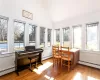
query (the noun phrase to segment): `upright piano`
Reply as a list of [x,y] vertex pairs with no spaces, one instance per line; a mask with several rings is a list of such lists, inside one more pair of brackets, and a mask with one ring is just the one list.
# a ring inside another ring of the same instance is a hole
[[[23,70],[25,67],[29,66],[30,62],[28,58],[30,57],[37,56],[38,56],[38,61],[37,59],[38,64],[42,64],[42,55],[43,49],[35,49],[35,46],[26,46],[24,51],[16,51],[15,54],[15,70],[18,75],[19,75],[19,71]],[[34,62],[35,61],[31,62],[34,63]]]

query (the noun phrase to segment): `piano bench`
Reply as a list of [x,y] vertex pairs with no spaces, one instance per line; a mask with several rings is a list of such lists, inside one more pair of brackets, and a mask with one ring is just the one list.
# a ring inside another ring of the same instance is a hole
[[27,58],[30,60],[30,68],[29,68],[32,72],[32,60],[36,61],[35,62],[35,66],[33,67],[37,68],[37,64],[38,56],[32,56]]

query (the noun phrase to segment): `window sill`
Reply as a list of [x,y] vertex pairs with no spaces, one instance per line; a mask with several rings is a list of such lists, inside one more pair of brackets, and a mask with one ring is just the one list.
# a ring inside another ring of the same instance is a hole
[[14,56],[13,52],[3,52],[1,53],[0,54],[0,58],[11,57],[9,56]]
[[52,46],[47,46],[50,47]]
[[87,53],[93,53],[93,54],[95,53],[98,54],[96,53],[100,54],[100,51],[96,51],[88,50],[80,50],[80,52]]
[[12,54],[14,52],[0,52],[1,55]]

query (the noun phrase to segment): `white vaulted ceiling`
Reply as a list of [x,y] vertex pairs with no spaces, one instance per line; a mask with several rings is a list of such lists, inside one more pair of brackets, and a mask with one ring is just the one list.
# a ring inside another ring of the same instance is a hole
[[61,21],[66,19],[69,18],[75,17],[81,15],[90,13],[95,12],[100,10],[100,0],[43,0],[42,2],[44,8],[45,6],[45,9],[48,9],[50,16],[53,22]]

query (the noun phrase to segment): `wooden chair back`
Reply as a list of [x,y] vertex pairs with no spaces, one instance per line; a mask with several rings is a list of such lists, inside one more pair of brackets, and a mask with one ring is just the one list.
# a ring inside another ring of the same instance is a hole
[[60,54],[59,53],[59,46],[52,46],[52,50],[53,56],[56,55]]
[[64,58],[65,57],[69,59],[67,60],[70,60],[71,54],[69,50],[69,47],[62,47],[61,45],[61,51],[60,49],[61,53],[61,57]]

